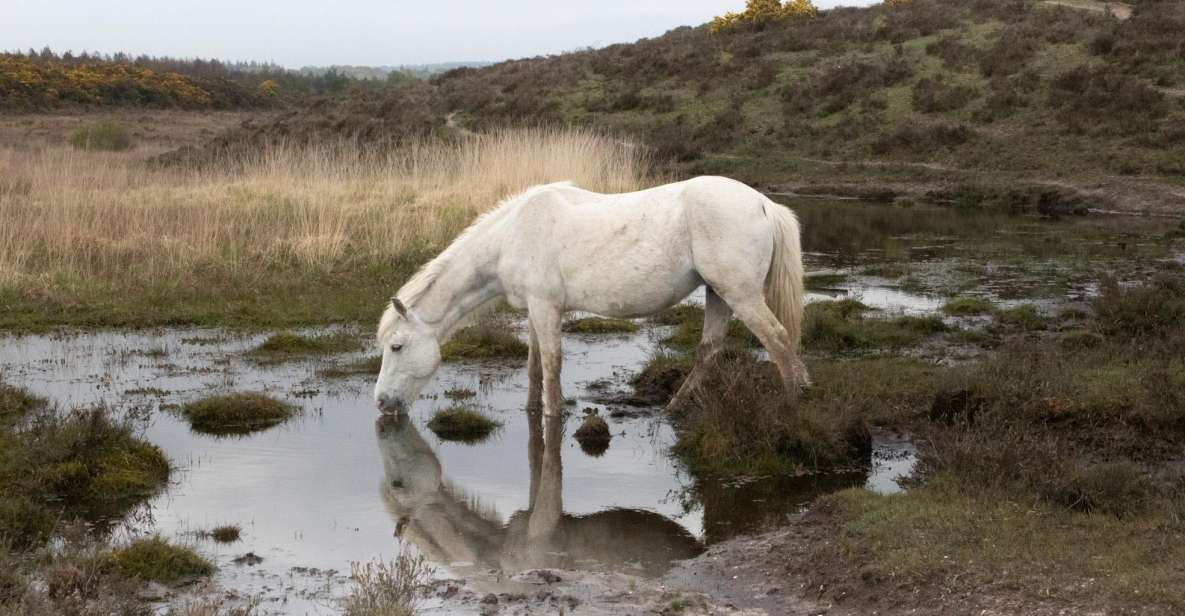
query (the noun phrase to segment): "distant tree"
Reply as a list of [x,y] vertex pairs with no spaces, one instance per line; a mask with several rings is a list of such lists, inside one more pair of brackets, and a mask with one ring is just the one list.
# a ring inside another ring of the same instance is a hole
[[745,9],[742,13],[730,12],[715,18],[709,25],[709,32],[720,32],[742,27],[760,28],[777,21],[790,17],[809,17],[817,14],[817,9],[811,0],[789,0],[784,4],[779,0],[747,0]]

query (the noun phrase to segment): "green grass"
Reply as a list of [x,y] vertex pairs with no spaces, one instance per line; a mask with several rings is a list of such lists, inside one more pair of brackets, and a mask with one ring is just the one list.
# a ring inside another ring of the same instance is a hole
[[211,562],[190,549],[175,545],[158,536],[135,540],[126,546],[113,551],[106,560],[108,566],[127,577],[171,585],[212,574],[216,568]]
[[488,320],[473,326],[464,328],[456,332],[441,348],[442,361],[449,362],[468,360],[526,358],[529,349],[502,321]]
[[181,407],[180,412],[188,420],[195,431],[217,435],[241,435],[267,429],[284,422],[298,412],[296,406],[279,401],[265,394],[252,392],[211,396],[188,403]]
[[837,352],[844,351],[896,349],[916,345],[933,336],[947,331],[947,327],[938,316],[914,316],[908,315],[891,318],[866,318],[864,314],[873,310],[855,300],[813,302],[807,306],[804,322],[804,345],[808,350]]
[[946,314],[954,316],[970,316],[990,313],[994,309],[991,301],[985,298],[975,297],[964,297],[953,299],[945,303],[941,310]]
[[835,509],[839,519],[839,547],[866,579],[893,579],[900,584],[929,586],[931,580],[942,580],[947,593],[977,592],[984,582],[1006,580],[1014,588],[1106,611],[1111,602],[1153,611],[1159,605],[1170,613],[1185,607],[1185,588],[1177,582],[1180,574],[1172,564],[1185,561],[1185,540],[1180,522],[1158,514],[1123,519],[1101,514],[1083,515],[1056,508],[990,495],[965,494],[949,488],[941,477],[928,486],[894,496],[879,496],[863,490],[848,490],[824,499],[825,506]]
[[563,332],[587,334],[635,333],[638,328],[636,324],[628,320],[593,317],[587,317],[563,323]]
[[47,277],[55,282],[50,288],[32,290],[19,286],[0,284],[0,330],[40,332],[60,327],[92,328],[97,327],[139,328],[190,326],[280,330],[337,323],[351,323],[373,327],[385,307],[380,299],[389,296],[392,288],[397,288],[431,255],[415,250],[403,258],[379,265],[364,264],[326,271],[282,264],[265,273],[246,270],[230,272],[213,270],[196,274],[184,283],[138,277],[132,268],[123,279],[107,280],[47,272]]
[[132,134],[118,122],[110,121],[103,121],[92,126],[77,129],[70,135],[70,144],[76,149],[92,151],[123,151],[133,148]]
[[300,335],[289,332],[280,332],[270,336],[259,345],[250,351],[250,354],[259,357],[272,357],[290,355],[314,355],[346,352],[357,348],[358,342],[355,337],[347,334],[337,334],[313,336]]
[[502,426],[500,422],[467,407],[456,405],[436,412],[427,424],[428,428],[443,440],[469,443],[474,443],[482,441],[494,431]]

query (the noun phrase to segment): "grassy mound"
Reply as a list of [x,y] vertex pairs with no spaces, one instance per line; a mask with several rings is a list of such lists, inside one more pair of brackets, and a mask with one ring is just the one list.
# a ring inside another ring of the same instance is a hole
[[437,411],[429,421],[427,425],[438,437],[444,440],[468,443],[475,443],[485,439],[495,430],[501,427],[501,423],[479,412],[466,407],[457,405]]
[[607,422],[598,414],[590,411],[585,417],[581,425],[574,434],[574,438],[578,441],[583,451],[591,456],[601,456],[608,449],[612,436]]
[[814,470],[867,464],[871,453],[871,439],[863,418],[850,408],[803,405],[793,406],[783,391],[781,380],[772,363],[755,361],[750,354],[727,354],[712,367],[686,407],[677,410],[678,439],[673,452],[695,472],[726,476],[740,474],[788,473],[806,468]]
[[344,334],[339,334],[315,336],[305,336],[288,332],[281,332],[272,335],[249,353],[255,356],[313,355],[350,351],[357,347],[357,341],[351,336]]
[[213,573],[215,569],[213,564],[190,549],[174,545],[159,536],[137,540],[112,552],[107,559],[108,566],[127,577],[164,584],[174,584]]
[[586,334],[634,333],[638,328],[636,324],[628,320],[593,317],[587,317],[563,323],[562,329],[564,332]]
[[441,348],[442,360],[446,362],[465,360],[515,358],[525,358],[528,354],[528,346],[514,335],[503,322],[491,320],[458,330]]
[[6,537],[18,547],[35,546],[46,539],[60,516],[100,520],[118,517],[134,504],[158,491],[167,481],[170,470],[168,461],[158,448],[136,438],[130,426],[113,420],[104,408],[70,413],[48,412],[34,417],[28,425],[18,430],[0,430],[0,536]]
[[191,426],[195,431],[218,435],[237,434],[246,434],[270,428],[287,420],[297,412],[296,407],[260,393],[235,393],[204,398],[184,405],[180,411],[189,421]]

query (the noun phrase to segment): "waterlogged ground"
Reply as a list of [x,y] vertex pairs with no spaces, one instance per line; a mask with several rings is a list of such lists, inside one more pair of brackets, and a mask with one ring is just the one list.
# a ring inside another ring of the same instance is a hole
[[[540,568],[658,577],[675,561],[700,554],[708,545],[782,521],[820,494],[861,484],[878,491],[899,490],[896,479],[909,473],[914,460],[906,435],[878,433],[874,468],[827,475],[752,478],[726,483],[692,479],[666,454],[674,435],[653,411],[598,404],[609,390],[624,389],[670,329],[646,324],[636,335],[565,336],[564,392],[576,401],[563,426],[538,426],[547,433],[563,429],[562,474],[540,472],[538,436],[525,412],[526,378],[522,362],[448,364],[407,418],[379,418],[370,399],[371,376],[329,378],[324,371],[368,355],[367,332],[346,330],[360,341],[357,351],[316,358],[262,362],[247,353],[266,337],[205,330],[70,332],[31,336],[5,336],[0,345],[0,366],[7,378],[66,407],[106,404],[138,419],[147,439],[161,447],[179,470],[168,490],[123,522],[117,534],[158,533],[188,542],[216,560],[220,570],[210,584],[177,597],[159,588],[160,602],[213,593],[235,603],[259,596],[266,612],[334,614],[352,562],[389,559],[409,544],[439,565],[438,577],[462,578],[473,592],[529,592],[538,586],[520,572]],[[851,296],[888,314],[937,312],[950,297],[975,295],[1005,306],[1028,302],[1049,313],[1087,300],[1104,272],[1125,278],[1185,262],[1164,221],[1111,217],[1052,221],[935,208],[805,200],[793,203],[802,221],[814,301]],[[280,426],[246,437],[218,437],[194,433],[173,409],[205,394],[260,390],[300,406],[300,416]],[[504,426],[480,444],[442,442],[425,425],[432,412],[449,404],[445,391],[474,390],[472,403]],[[527,540],[533,493],[561,496],[563,544],[538,544]],[[571,437],[588,407],[608,418],[614,438],[603,456],[587,455]],[[242,525],[242,541],[225,545],[198,538],[195,533],[222,524]],[[429,610],[455,611],[444,591],[425,604]],[[944,360],[942,346],[927,353]]]

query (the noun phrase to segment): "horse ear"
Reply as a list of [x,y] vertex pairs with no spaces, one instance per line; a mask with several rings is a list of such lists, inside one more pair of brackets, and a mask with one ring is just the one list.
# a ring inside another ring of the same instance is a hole
[[407,318],[407,309],[405,305],[396,297],[392,297],[391,300],[394,308],[400,316]]

